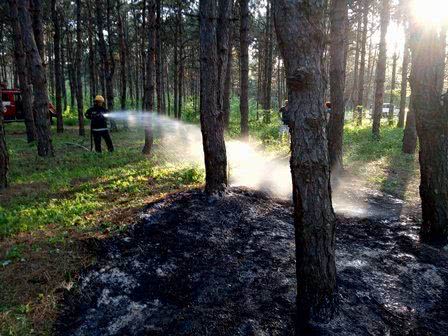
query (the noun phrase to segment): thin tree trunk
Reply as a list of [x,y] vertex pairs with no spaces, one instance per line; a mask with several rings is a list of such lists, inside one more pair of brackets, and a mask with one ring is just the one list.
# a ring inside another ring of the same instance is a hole
[[248,97],[249,55],[248,51],[249,47],[249,0],[240,0],[240,91],[240,99],[241,131],[241,135],[243,139],[247,139],[249,135],[249,102]]
[[[220,95],[220,77],[219,73],[223,71],[223,56],[228,54],[225,45],[226,37],[221,35],[220,42],[218,36],[218,32],[221,27],[217,28],[217,14],[216,2],[213,0],[200,0],[199,5],[200,31],[200,66],[201,86],[200,95],[201,99],[200,108],[201,130],[202,133],[206,175],[206,185],[205,189],[208,194],[213,194],[223,192],[227,185],[227,161],[224,137],[223,119],[222,110],[219,105]],[[221,0],[220,5],[220,19],[227,17],[223,11],[227,8],[223,2],[228,2],[228,0]],[[219,33],[224,35],[224,30]]]
[[56,4],[56,0],[51,0],[51,15],[53,23],[54,29],[54,39],[53,37],[54,45],[54,58],[55,80],[56,104],[57,130],[57,133],[62,133],[64,129],[63,127],[62,104],[62,94],[61,71],[61,58],[60,51],[61,47],[60,28],[59,18],[57,13]]
[[328,130],[330,167],[332,172],[336,176],[342,172],[343,168],[343,135],[345,108],[344,99],[346,60],[346,36],[348,20],[348,8],[346,0],[334,0],[331,2],[330,15],[331,26],[330,39],[330,98],[332,106]]
[[386,36],[390,18],[390,5],[389,0],[382,0],[382,7],[380,16],[381,26],[381,33],[378,58],[376,70],[376,77],[375,98],[374,105],[373,118],[372,133],[375,139],[379,139],[380,135],[380,126],[382,113],[382,109],[384,101],[384,89],[386,66],[387,51]]
[[[92,103],[97,92],[97,84],[96,80],[97,76],[96,72],[95,55],[93,31],[93,18],[89,16],[88,21],[88,35],[89,57],[89,76],[90,96],[90,100]],[[90,13],[93,10],[91,6],[89,1],[88,3],[88,9]]]
[[[4,112],[2,100],[0,99],[0,190],[4,189],[8,187],[8,179],[9,161],[9,157],[5,139],[5,131],[3,121],[4,117],[3,114]],[[1,89],[0,88],[0,98],[2,94]]]
[[51,135],[48,114],[48,108],[49,104],[45,71],[34,37],[30,13],[28,12],[29,4],[29,0],[18,0],[18,15],[21,28],[22,39],[27,56],[28,63],[31,69],[31,78],[33,86],[33,93],[34,97],[33,106],[35,114],[35,120],[37,139],[37,145],[38,155],[43,157],[54,156],[54,152],[51,139]]
[[416,117],[416,125],[420,147],[419,157],[421,177],[420,190],[422,209],[422,220],[421,235],[423,240],[434,243],[440,243],[444,245],[448,242],[448,162],[447,158],[448,152],[448,96],[444,95],[444,103],[441,102],[442,87],[440,83],[444,77],[444,73],[440,71],[440,64],[445,62],[445,55],[444,51],[446,40],[441,41],[440,33],[432,26],[424,26],[415,21],[411,38],[412,64],[410,82],[413,98],[412,102]]
[[66,68],[65,66],[66,62],[64,49],[64,45],[63,34],[61,37],[61,47],[60,51],[61,55],[61,87],[62,93],[63,107],[63,111],[67,111],[67,98],[66,81],[65,72]]
[[326,1],[278,0],[273,2],[277,37],[287,72],[287,83],[289,95],[288,108],[292,118],[290,125],[291,137],[291,167],[293,187],[296,258],[297,290],[297,334],[310,319],[323,316],[327,312],[332,313],[336,283],[335,250],[335,217],[332,206],[330,180],[330,168],[328,154],[328,143],[325,130],[325,118],[324,102],[325,84],[322,61],[324,46],[324,15]]
[[394,122],[394,109],[395,111],[394,102],[394,94],[396,83],[396,73],[398,56],[396,53],[393,56],[392,76],[391,80],[390,99],[390,103],[388,117],[388,121],[390,126],[392,126]]
[[273,39],[273,28],[272,9],[272,5],[268,1],[267,7],[266,26],[266,30],[265,63],[264,72],[265,74],[263,86],[264,87],[263,94],[263,107],[265,120],[265,123],[270,123],[271,96],[272,70]]
[[363,29],[361,43],[361,58],[359,72],[359,81],[357,102],[356,106],[357,112],[357,116],[356,123],[358,126],[362,125],[363,113],[365,106],[364,92],[365,82],[366,55],[367,40],[368,24],[368,16],[369,12],[370,0],[364,0],[363,5]]
[[82,42],[82,36],[81,5],[81,0],[76,0],[76,6],[77,26],[76,33],[77,37],[76,52],[76,92],[78,115],[78,120],[79,136],[85,136],[84,120],[84,116],[82,82],[82,55],[83,51]]
[[27,57],[22,40],[22,34],[18,16],[17,0],[9,0],[10,10],[10,17],[13,29],[14,43],[14,53],[20,86],[22,99],[22,106],[27,136],[28,143],[33,142],[36,138],[36,132],[32,104],[32,86],[30,83],[30,75],[28,71],[29,69],[27,65]]
[[232,69],[232,48],[231,41],[229,41],[228,56],[228,63],[225,75],[225,79],[223,97],[223,107],[224,121],[224,125],[225,129],[229,129],[230,115],[231,92]]
[[362,17],[361,7],[360,2],[358,2],[357,25],[356,34],[355,57],[354,70],[354,74],[353,85],[350,97],[350,104],[352,107],[355,100],[355,97],[357,97],[358,81],[359,74],[360,48],[361,41],[363,32],[361,31]]
[[178,27],[180,23],[176,21],[175,35],[174,40],[174,58],[173,79],[173,93],[174,117],[178,119],[179,118],[178,107],[178,91],[179,83],[178,85],[179,67],[179,57],[178,53],[179,47],[179,38],[180,40],[179,34]]
[[151,114],[154,108],[154,76],[155,54],[155,0],[149,0],[148,7],[148,43],[146,72],[146,77],[144,99],[144,109],[147,113],[147,117],[145,119],[145,143],[142,152],[144,155],[150,155],[153,143],[153,135],[151,119]]
[[[118,30],[120,50],[120,78],[121,82],[120,89],[120,106],[122,110],[126,110],[126,99],[127,83],[126,79],[127,75],[126,60],[126,46],[124,26],[121,11],[121,2],[117,2],[118,22]],[[127,128],[127,123],[125,123],[125,128]]]
[[406,125],[404,131],[403,142],[402,149],[403,153],[410,154],[415,154],[417,143],[417,135],[416,126],[415,113],[412,102],[414,97],[411,95],[411,102],[409,106],[409,110],[406,117]]
[[39,52],[42,63],[45,68],[44,59],[44,40],[43,17],[43,9],[42,0],[31,0],[30,3],[29,10],[31,15],[33,32],[36,45]]
[[156,0],[156,37],[155,35],[156,43],[156,84],[157,106],[157,113],[164,113],[163,109],[162,98],[162,57],[161,38],[160,34],[161,24],[161,0]]
[[[106,0],[106,21],[108,36],[107,34],[108,42],[108,55],[105,57],[109,57],[105,63],[106,69],[105,73],[106,85],[107,107],[109,111],[114,111],[114,91],[113,86],[114,80],[115,66],[115,62],[113,54],[112,39],[111,14],[112,7],[111,6],[111,0]],[[115,121],[112,118],[110,121],[110,131],[117,131],[118,129]]]
[[406,112],[406,104],[408,81],[408,71],[410,58],[409,49],[409,35],[410,34],[406,33],[405,42],[403,53],[402,71],[401,82],[400,106],[397,128],[398,127],[403,129]]

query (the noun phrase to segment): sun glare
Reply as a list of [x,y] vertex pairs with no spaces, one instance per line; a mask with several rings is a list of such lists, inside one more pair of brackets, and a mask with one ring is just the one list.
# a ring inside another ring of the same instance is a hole
[[448,24],[448,0],[412,0],[412,13],[415,18],[424,23],[435,25],[439,25]]

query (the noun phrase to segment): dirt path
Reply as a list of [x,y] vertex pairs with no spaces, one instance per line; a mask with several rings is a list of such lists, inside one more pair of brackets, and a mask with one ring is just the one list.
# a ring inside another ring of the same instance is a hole
[[[83,273],[77,286],[65,298],[63,311],[57,323],[57,333],[63,335],[293,335],[295,284],[293,225],[291,209],[288,203],[273,200],[260,193],[233,188],[225,198],[211,202],[199,191],[179,193],[147,207],[138,223],[126,234],[105,243],[99,264]],[[340,216],[337,232],[337,257],[339,310],[330,323],[315,325],[314,335],[448,335],[448,253],[419,243],[417,226],[411,218],[402,215],[403,204],[391,196],[362,192],[367,198],[353,197],[358,201],[367,202],[367,212],[355,217]]]

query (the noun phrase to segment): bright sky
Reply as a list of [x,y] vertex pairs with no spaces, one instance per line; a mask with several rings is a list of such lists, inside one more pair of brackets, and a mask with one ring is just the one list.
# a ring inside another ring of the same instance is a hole
[[448,0],[412,0],[411,7],[412,15],[419,20],[425,23],[429,24],[440,25],[448,23]]

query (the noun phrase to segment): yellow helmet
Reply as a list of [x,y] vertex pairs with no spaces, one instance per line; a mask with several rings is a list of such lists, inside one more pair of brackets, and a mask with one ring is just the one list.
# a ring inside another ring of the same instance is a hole
[[95,102],[104,103],[105,100],[104,100],[103,96],[99,95],[97,95],[94,100]]

